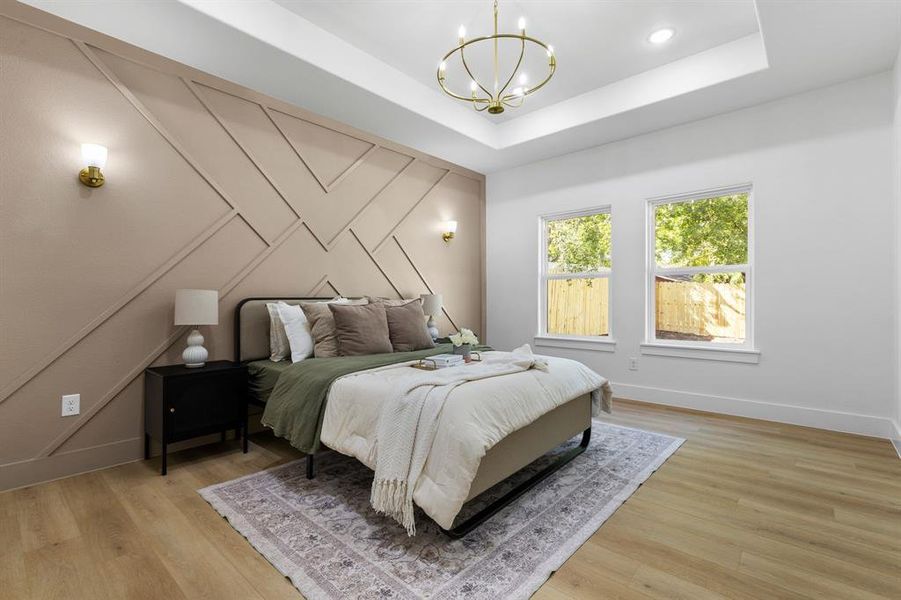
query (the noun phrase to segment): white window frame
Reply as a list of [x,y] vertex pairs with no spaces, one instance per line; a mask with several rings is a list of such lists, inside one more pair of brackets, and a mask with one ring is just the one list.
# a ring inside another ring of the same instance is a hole
[[[548,273],[547,253],[547,230],[549,221],[563,220],[599,214],[610,214],[612,232],[613,213],[610,204],[590,208],[540,215],[539,222],[540,249],[539,254],[539,276],[538,280],[539,294],[538,333],[534,339],[536,345],[561,348],[596,350],[614,352],[616,343],[613,337],[613,268],[605,268],[595,271],[579,273],[553,274]],[[557,279],[589,279],[592,278],[606,278],[608,282],[608,334],[603,336],[564,335],[548,333],[547,328],[547,281]],[[611,242],[611,265],[613,262],[614,252]]]
[[[646,328],[645,341],[640,345],[642,354],[704,359],[734,362],[759,363],[759,351],[756,347],[754,337],[755,330],[754,239],[754,214],[753,189],[750,183],[653,198],[647,200],[646,222],[647,226],[646,265]],[[738,265],[717,265],[706,267],[659,267],[656,262],[656,210],[657,206],[738,194],[748,194],[748,228],[747,263]],[[744,343],[700,342],[695,341],[665,340],[656,338],[656,276],[661,275],[690,275],[704,273],[740,272],[746,273],[745,292],[746,300],[746,333]]]

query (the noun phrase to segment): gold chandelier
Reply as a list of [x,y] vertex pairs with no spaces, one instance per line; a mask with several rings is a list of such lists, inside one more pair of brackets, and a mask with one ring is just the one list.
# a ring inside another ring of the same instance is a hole
[[[438,68],[437,76],[439,85],[444,92],[454,98],[470,102],[477,111],[487,110],[491,114],[503,113],[506,107],[520,107],[525,97],[536,92],[548,83],[556,70],[556,58],[552,47],[537,39],[527,36],[525,32],[525,20],[521,17],[518,24],[519,34],[498,33],[498,2],[494,0],[493,12],[494,16],[494,35],[478,37],[469,40],[465,39],[466,29],[461,25],[458,34],[458,45],[444,56]],[[467,61],[464,50],[476,44],[493,43],[493,84],[485,85],[474,76]],[[527,42],[541,47],[548,57],[548,72],[545,78],[534,86],[528,88],[525,73],[519,73],[525,53]],[[470,97],[452,92],[446,85],[446,72],[448,59],[458,54],[464,68],[470,79]],[[498,42],[502,39],[520,40],[519,58],[506,81],[501,85],[498,61]],[[508,92],[508,87],[519,74],[518,85]]]

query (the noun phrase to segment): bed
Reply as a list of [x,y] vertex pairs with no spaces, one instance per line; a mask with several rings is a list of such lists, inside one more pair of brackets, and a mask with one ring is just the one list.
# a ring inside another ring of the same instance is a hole
[[[235,314],[235,360],[249,365],[251,403],[275,410],[276,402],[286,406],[281,409],[295,422],[272,427],[276,434],[292,440],[292,445],[307,453],[307,477],[315,477],[315,456],[320,444],[354,457],[374,469],[373,415],[377,413],[379,397],[390,388],[390,377],[400,377],[407,362],[429,354],[425,351],[362,358],[310,359],[295,364],[269,361],[269,319],[266,303],[280,300],[290,304],[326,298],[247,298],[238,304]],[[496,431],[486,435],[475,427],[457,427],[452,433],[440,427],[435,442],[444,446],[467,444],[466,437],[473,437],[472,448],[464,446],[466,460],[460,460],[460,470],[468,463],[471,469],[465,475],[468,487],[457,486],[453,494],[441,489],[443,485],[427,485],[430,475],[438,479],[459,466],[439,458],[427,464],[423,474],[423,490],[418,484],[413,500],[451,537],[462,537],[585,450],[591,439],[592,395],[586,391],[573,395],[572,390],[594,385],[594,380],[578,381],[580,387],[564,386],[558,391],[545,382],[536,384],[542,391],[539,405],[508,420],[500,436]],[[579,445],[563,453],[544,469],[462,523],[452,522],[460,506],[558,446],[580,434],[582,439]],[[327,397],[318,413],[318,423],[314,413],[295,417],[301,410],[285,403],[284,387],[321,379],[328,382]],[[498,377],[492,386],[465,386],[470,397],[455,402],[455,406],[473,405],[501,411],[505,381]],[[550,358],[558,372],[570,369],[577,380],[586,369],[573,361]],[[594,400],[596,406],[599,391],[609,403],[610,390],[606,380],[589,371],[599,381]],[[295,429],[303,429],[308,438],[313,433],[316,444],[294,443],[300,439]],[[484,402],[470,396],[484,388],[489,392]],[[447,347],[438,347],[432,353],[447,351]],[[440,417],[449,421],[452,410]],[[436,461],[435,474],[428,471]],[[478,418],[490,421],[490,416],[483,415]]]

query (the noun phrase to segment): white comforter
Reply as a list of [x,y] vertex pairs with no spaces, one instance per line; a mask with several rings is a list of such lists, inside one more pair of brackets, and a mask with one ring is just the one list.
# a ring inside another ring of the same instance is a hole
[[[424,468],[415,486],[412,500],[442,527],[449,529],[466,499],[482,458],[489,449],[509,434],[527,425],[554,408],[587,393],[600,389],[604,404],[609,403],[611,392],[606,380],[580,363],[567,359],[547,357],[548,371],[531,370],[467,383],[455,388],[449,396],[439,417],[438,429]],[[320,440],[333,449],[356,458],[374,470],[376,466],[378,424],[383,402],[403,379],[419,373],[403,363],[344,376],[333,383],[329,393]],[[501,352],[486,352],[481,355],[487,362],[510,354]]]

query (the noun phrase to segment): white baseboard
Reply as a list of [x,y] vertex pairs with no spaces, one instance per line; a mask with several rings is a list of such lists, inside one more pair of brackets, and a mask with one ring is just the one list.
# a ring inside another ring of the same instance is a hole
[[640,401],[697,410],[798,425],[892,440],[897,450],[901,443],[894,440],[901,438],[898,434],[897,425],[890,418],[742,399],[701,394],[628,384],[611,383],[615,396]]
[[107,468],[121,464],[142,459],[142,438],[136,437],[91,447],[60,453],[45,457],[28,459],[0,465],[0,492],[67,477],[74,475]]
[[893,422],[894,430],[894,435],[891,441],[897,453],[899,458],[901,458],[901,420]]

